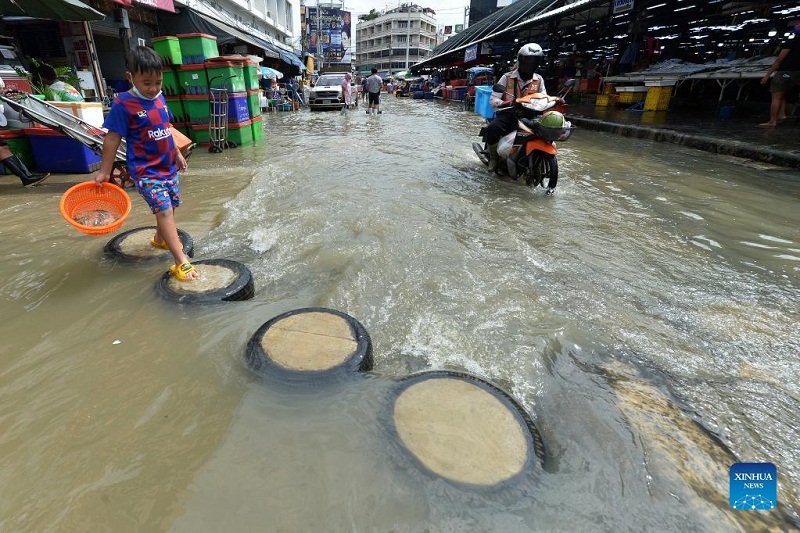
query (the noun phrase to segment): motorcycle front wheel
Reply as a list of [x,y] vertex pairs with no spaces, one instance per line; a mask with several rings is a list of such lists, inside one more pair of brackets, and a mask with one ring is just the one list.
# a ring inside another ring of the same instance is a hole
[[528,163],[525,176],[527,186],[535,187],[539,185],[545,188],[551,187],[555,187],[558,179],[558,164],[555,156],[550,154],[536,151],[528,156]]

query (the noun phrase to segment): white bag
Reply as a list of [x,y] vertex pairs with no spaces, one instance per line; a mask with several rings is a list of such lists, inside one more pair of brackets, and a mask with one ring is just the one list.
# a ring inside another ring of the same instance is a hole
[[516,136],[516,131],[503,136],[498,143],[497,151],[499,156],[503,158],[503,159],[507,159],[510,153],[514,140]]

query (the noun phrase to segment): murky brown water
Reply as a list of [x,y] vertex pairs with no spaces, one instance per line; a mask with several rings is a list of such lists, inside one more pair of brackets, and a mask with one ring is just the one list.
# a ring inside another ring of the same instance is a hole
[[[0,531],[628,531],[745,530],[788,523],[798,506],[800,420],[800,174],[759,168],[679,147],[579,131],[560,148],[561,179],[556,197],[490,178],[469,148],[481,119],[441,103],[389,99],[383,115],[297,112],[265,115],[266,144],[217,155],[196,152],[182,183],[185,206],[178,211],[178,225],[195,237],[198,258],[229,258],[249,265],[258,289],[254,300],[209,307],[176,306],[155,296],[154,283],[168,265],[118,265],[100,255],[107,238],[79,235],[58,216],[58,196],[80,177],[53,177],[45,186],[25,191],[11,177],[0,181],[0,316]],[[535,418],[549,450],[548,463],[534,486],[497,495],[466,492],[418,472],[388,439],[383,423],[393,378],[432,368],[462,369],[488,377],[511,392]],[[375,374],[343,386],[275,389],[248,371],[243,358],[246,342],[261,324],[286,310],[310,306],[334,307],[359,319],[373,336]],[[735,461],[774,461],[780,476],[780,512],[733,512],[728,506],[728,467]],[[124,229],[153,224],[138,197]]]

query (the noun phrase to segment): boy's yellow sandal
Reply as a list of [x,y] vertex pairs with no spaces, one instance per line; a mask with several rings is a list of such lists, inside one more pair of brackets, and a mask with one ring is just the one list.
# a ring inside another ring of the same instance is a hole
[[169,247],[165,240],[160,242],[156,241],[155,237],[153,237],[150,242],[150,244],[154,247],[160,248],[162,249],[169,250]]
[[186,276],[192,272],[196,272],[195,267],[191,263],[187,262],[180,265],[174,265],[170,266],[170,272],[180,281],[192,281],[194,280]]

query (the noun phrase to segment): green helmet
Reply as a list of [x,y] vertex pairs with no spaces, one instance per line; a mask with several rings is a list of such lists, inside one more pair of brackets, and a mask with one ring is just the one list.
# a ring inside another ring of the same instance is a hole
[[539,120],[539,123],[543,126],[549,128],[563,128],[565,125],[565,119],[563,114],[557,111],[550,111],[543,114]]

